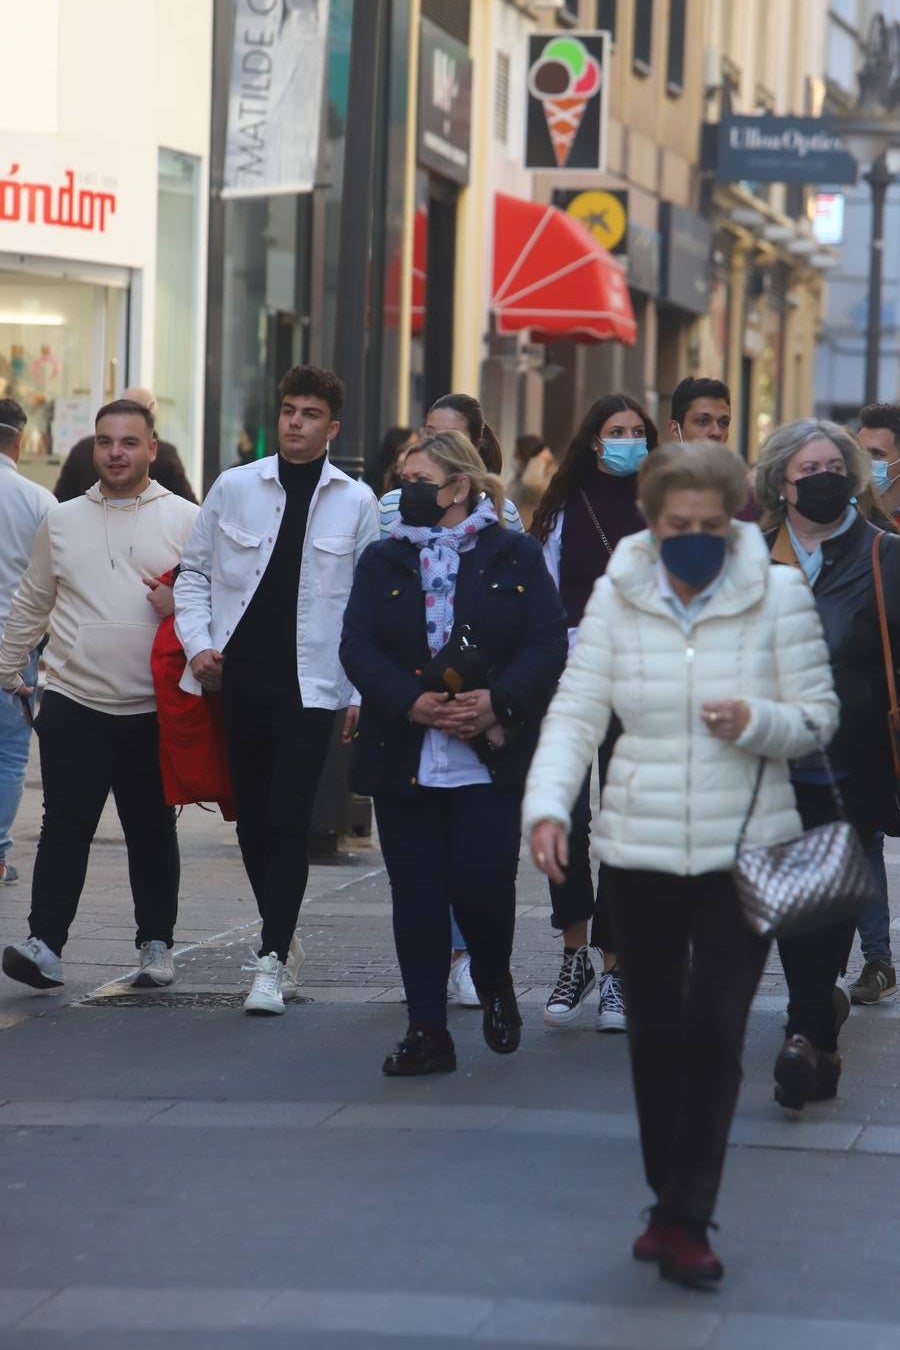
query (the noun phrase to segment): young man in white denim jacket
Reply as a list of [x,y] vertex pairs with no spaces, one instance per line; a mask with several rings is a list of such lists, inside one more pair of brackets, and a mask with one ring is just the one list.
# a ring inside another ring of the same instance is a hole
[[245,1011],[264,1014],[284,1013],[283,989],[295,985],[303,955],[295,930],[308,875],[308,837],[316,791],[329,748],[336,710],[346,708],[344,739],[355,729],[358,701],[338,658],[343,615],[357,562],[365,548],[379,537],[376,502],[371,490],[331,465],[327,447],[338,431],[344,388],[335,374],[309,365],[289,370],[280,384],[279,454],[225,471],[210,490],[186,549],[175,588],[176,630],[189,660],[181,686],[191,693],[222,689],[226,741],[233,784],[238,840],[262,920],[261,943]]

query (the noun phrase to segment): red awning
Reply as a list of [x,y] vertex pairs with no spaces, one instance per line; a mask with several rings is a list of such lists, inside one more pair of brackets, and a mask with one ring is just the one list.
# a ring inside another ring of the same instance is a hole
[[507,335],[530,328],[535,342],[546,342],[565,337],[583,341],[617,340],[630,346],[636,341],[636,324],[624,270],[581,223],[557,208],[498,193],[495,198],[492,306],[498,334]]

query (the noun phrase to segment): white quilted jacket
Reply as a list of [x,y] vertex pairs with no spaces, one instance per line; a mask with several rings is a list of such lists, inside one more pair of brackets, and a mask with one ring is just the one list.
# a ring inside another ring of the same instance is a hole
[[[804,724],[804,714],[814,722],[827,745],[837,727],[839,707],[819,618],[806,582],[795,568],[772,566],[764,539],[756,525],[735,522],[721,581],[700,612],[688,637],[658,590],[657,548],[648,530],[624,539],[617,547],[604,576],[595,585],[562,680],[546,716],[527,782],[523,810],[525,832],[543,818],[570,824],[570,810],[614,710],[625,728],[614,750],[593,838],[594,858],[616,867],[692,875],[731,867],[740,827],[750,801],[760,755],[770,759],[747,837],[748,843],[781,843],[801,829],[785,760],[812,751],[816,740]],[[704,701],[743,698],[751,709],[750,722],[737,743],[714,739],[699,716]]]

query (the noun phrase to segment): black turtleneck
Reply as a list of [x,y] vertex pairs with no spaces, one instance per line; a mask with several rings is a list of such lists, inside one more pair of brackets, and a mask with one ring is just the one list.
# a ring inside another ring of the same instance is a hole
[[303,545],[311,501],[320,478],[325,456],[306,463],[291,463],[278,454],[278,478],[285,492],[285,504],[271,556],[254,594],[225,649],[229,661],[264,665],[270,672],[276,667],[296,672],[297,652],[297,604]]

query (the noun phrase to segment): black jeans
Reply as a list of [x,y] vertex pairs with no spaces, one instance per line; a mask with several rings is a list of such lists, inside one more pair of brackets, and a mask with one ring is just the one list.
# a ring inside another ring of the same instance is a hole
[[46,692],[36,721],[43,785],[44,813],[33,873],[30,931],[59,955],[64,949],[83,889],[91,844],[108,796],[112,790],[125,839],[137,931],[135,944],[158,939],[171,946],[177,914],[180,867],[174,809],[165,804],[159,764],[159,737],[156,713],[117,716],[89,709],[55,692]]
[[509,987],[516,900],[515,882],[519,857],[521,792],[485,784],[446,789],[421,788],[414,799],[379,794],[374,800],[381,847],[391,884],[395,941],[407,998],[410,1023],[437,1028],[446,1027],[446,990],[450,960],[450,901],[471,957],[471,975],[478,991],[491,992]]
[[742,1077],[741,1057],[748,1013],[770,945],[751,931],[742,916],[730,873],[718,871],[688,878],[658,872],[604,868],[628,1019],[628,1037],[646,1178],[658,1200],[665,1221],[706,1224],[711,1220],[720,1183],[727,1141]]
[[275,953],[285,962],[297,921],[308,878],[308,837],[317,788],[328,752],[335,716],[335,711],[303,708],[295,670],[273,672],[264,667],[229,661],[227,654],[223,667],[223,717],[229,765],[232,778],[237,835],[242,857],[262,921],[260,954]]
[[[831,1053],[838,1048],[832,992],[837,979],[845,970],[855,935],[856,921],[851,919],[778,941],[778,948],[789,991],[787,1036],[804,1035],[818,1050]],[[833,821],[838,813],[828,786],[794,783],[794,789],[804,831]],[[865,850],[871,847],[875,830],[866,784],[851,777],[840,781],[847,817],[857,830]]]
[[[590,945],[611,952],[615,950],[609,912],[603,889],[602,871],[598,872],[596,890],[593,881],[590,854],[590,836],[591,816],[590,797],[591,775],[589,770],[572,809],[569,842],[569,863],[564,884],[549,883],[552,912],[551,922],[553,929],[562,930],[580,922],[591,920]],[[602,792],[614,747],[622,728],[617,718],[613,717],[606,738],[598,750],[598,766],[599,786]]]

